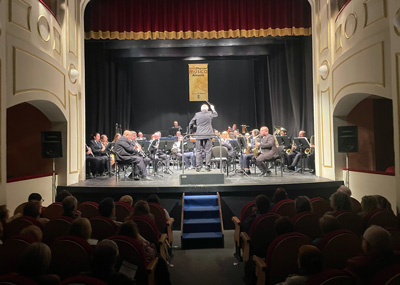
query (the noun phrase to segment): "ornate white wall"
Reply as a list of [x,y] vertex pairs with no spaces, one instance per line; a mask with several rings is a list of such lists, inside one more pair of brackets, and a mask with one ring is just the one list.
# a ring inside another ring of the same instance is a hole
[[[62,6],[65,11],[62,21],[58,22],[48,9],[36,0],[0,0],[0,83],[1,101],[0,114],[1,118],[0,133],[0,159],[1,163],[0,192],[0,203],[7,203],[9,208],[13,210],[13,204],[17,201],[16,197],[21,197],[21,201],[25,201],[29,192],[39,192],[43,194],[47,203],[51,203],[51,186],[46,179],[35,179],[36,181],[15,182],[7,185],[6,180],[6,112],[7,108],[27,101],[43,112],[53,123],[53,129],[62,131],[64,149],[63,158],[56,160],[58,176],[58,182],[62,184],[69,184],[77,182],[83,178],[84,160],[84,127],[84,86],[83,24],[83,12],[89,0],[66,0]],[[71,69],[78,69],[79,75],[76,79],[71,76]],[[47,181],[42,183],[37,181]]]
[[[352,0],[337,17],[334,5],[328,0],[309,0],[312,7],[313,39],[314,97],[315,134],[317,138],[317,151],[316,155],[317,175],[332,179],[344,179],[342,168],[346,165],[344,155],[337,152],[337,127],[346,123],[341,117],[347,116],[350,110],[362,100],[371,95],[375,95],[390,99],[393,103],[395,159],[396,177],[382,176],[378,178],[373,174],[362,174],[350,173],[350,185],[356,197],[360,198],[364,195],[373,193],[383,195],[391,199],[392,205],[399,205],[399,191],[400,187],[399,170],[399,90],[400,72],[399,68],[400,56],[400,32],[394,26],[394,19],[400,12],[400,2],[396,0]],[[325,72],[320,72],[320,67],[326,65]]]

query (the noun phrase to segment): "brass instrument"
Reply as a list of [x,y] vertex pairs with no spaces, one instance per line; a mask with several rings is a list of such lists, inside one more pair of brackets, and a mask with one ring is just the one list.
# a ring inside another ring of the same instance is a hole
[[312,149],[311,145],[313,145],[314,136],[311,136],[310,141],[310,148],[306,148],[304,151],[305,155],[306,153],[307,155],[312,153]]
[[292,147],[285,150],[286,153],[289,154],[293,152],[294,144],[294,140],[292,140]]
[[247,145],[246,149],[245,154],[250,154],[251,149],[250,140],[250,136],[246,141]]
[[[260,148],[256,146],[252,149],[252,150],[254,158],[257,158],[260,152],[259,153]],[[254,137],[255,142],[255,146],[257,142],[257,138],[261,135],[258,135]]]

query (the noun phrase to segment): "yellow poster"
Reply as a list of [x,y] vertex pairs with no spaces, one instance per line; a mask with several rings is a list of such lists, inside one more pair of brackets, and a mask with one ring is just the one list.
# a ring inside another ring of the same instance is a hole
[[189,64],[189,101],[208,101],[208,64]]

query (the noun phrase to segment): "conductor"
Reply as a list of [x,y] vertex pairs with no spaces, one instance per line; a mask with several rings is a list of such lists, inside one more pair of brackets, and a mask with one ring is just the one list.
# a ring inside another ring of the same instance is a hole
[[214,105],[210,105],[211,111],[208,111],[208,105],[204,104],[201,107],[201,112],[197,112],[190,122],[189,125],[189,129],[192,130],[195,124],[197,127],[196,135],[201,135],[196,137],[196,171],[200,173],[203,163],[202,156],[203,150],[206,155],[206,171],[211,171],[211,162],[212,142],[211,138],[214,133],[213,128],[211,123],[213,118],[217,117],[218,115],[215,109]]

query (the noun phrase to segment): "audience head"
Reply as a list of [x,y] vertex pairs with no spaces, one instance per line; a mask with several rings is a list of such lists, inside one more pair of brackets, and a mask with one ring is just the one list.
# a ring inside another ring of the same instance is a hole
[[75,236],[80,237],[86,240],[87,240],[91,237],[92,231],[92,229],[90,221],[86,218],[78,218],[73,221],[70,228],[69,234]]
[[41,242],[43,237],[43,233],[41,229],[37,226],[33,225],[31,225],[22,229],[20,233],[23,235],[31,237],[32,239],[36,241]]
[[119,250],[117,244],[113,241],[108,239],[104,239],[96,245],[92,259],[92,264],[94,271],[98,271],[103,273],[109,271],[114,271],[114,267],[117,258],[119,254]]
[[42,196],[38,193],[31,193],[28,198],[28,202],[42,202]]
[[0,220],[5,220],[9,218],[9,211],[6,205],[0,205]]
[[316,247],[312,245],[304,245],[299,248],[298,259],[298,264],[300,271],[301,274],[305,276],[311,276],[316,274],[322,271],[323,270],[322,265],[323,264],[322,255],[321,251]]
[[327,234],[333,231],[338,230],[342,228],[337,218],[331,215],[327,214],[324,215],[324,216],[319,219],[319,223],[322,233],[323,234]]
[[78,202],[76,198],[73,196],[68,196],[64,198],[62,202],[64,211],[66,213],[72,213],[76,211],[78,206]]
[[23,212],[23,216],[27,216],[35,218],[38,218],[40,215],[40,208],[41,210],[40,203],[36,201],[34,202],[27,202],[25,206],[24,207]]
[[147,201],[149,203],[155,203],[159,205],[161,205],[161,201],[158,195],[154,194],[152,194],[148,196]]
[[72,195],[68,190],[63,190],[61,191],[57,194],[55,198],[55,202],[62,202],[64,199],[65,198],[69,196],[73,196]]
[[383,209],[392,210],[391,203],[384,197],[380,195],[374,195],[375,199],[377,200],[378,208]]
[[133,204],[133,200],[132,196],[128,195],[126,195],[122,196],[119,200],[121,202],[123,202],[129,204],[131,207]]
[[336,190],[339,192],[341,192],[349,196],[350,198],[352,194],[352,193],[349,187],[345,186],[346,185],[342,185]]
[[393,248],[392,243],[392,238],[390,233],[385,229],[376,225],[372,225],[364,232],[363,237],[362,248],[365,253],[377,252],[378,253],[384,253],[391,252]]
[[362,197],[361,204],[362,211],[365,213],[367,213],[373,210],[378,208],[378,203],[374,196],[367,196],[367,195]]
[[151,215],[150,210],[150,206],[149,208],[148,202],[147,202],[143,200],[140,200],[135,203],[133,210],[134,215],[143,216],[147,216]]
[[330,204],[334,211],[338,211],[343,210],[350,211],[352,210],[350,197],[344,193],[342,192],[334,192],[330,197]]
[[295,209],[295,213],[307,212],[311,212],[312,211],[312,207],[309,198],[305,196],[298,196],[295,200],[294,205]]
[[24,276],[32,278],[45,274],[49,267],[51,260],[51,251],[49,247],[45,244],[40,242],[34,242],[26,247],[22,254],[21,253],[18,269],[18,273]]
[[287,193],[285,189],[281,187],[278,187],[275,191],[273,196],[272,198],[272,202],[275,204],[280,201],[283,200],[288,199]]
[[109,218],[115,217],[115,204],[113,199],[109,197],[105,198],[99,203],[98,209],[101,216]]
[[275,231],[278,236],[281,235],[288,233],[294,232],[295,231],[294,226],[290,219],[286,216],[282,216],[275,220]]
[[268,213],[270,206],[270,202],[269,198],[265,195],[258,195],[255,199],[255,204],[257,208],[257,210],[259,214],[263,214]]
[[134,221],[130,220],[128,220],[121,225],[118,231],[118,235],[121,235],[130,237],[136,239],[138,239],[139,231],[137,225]]

